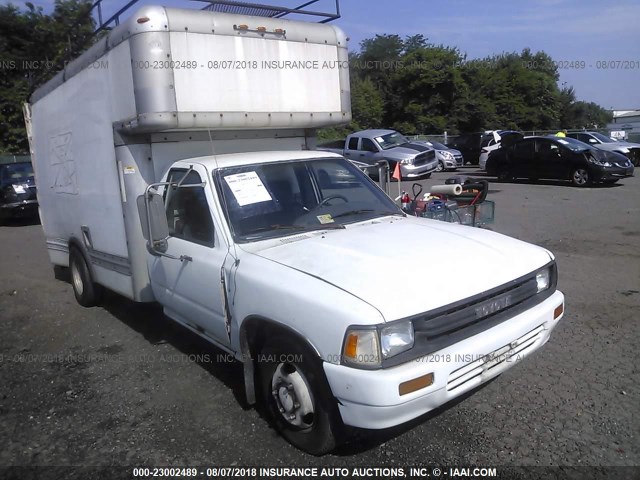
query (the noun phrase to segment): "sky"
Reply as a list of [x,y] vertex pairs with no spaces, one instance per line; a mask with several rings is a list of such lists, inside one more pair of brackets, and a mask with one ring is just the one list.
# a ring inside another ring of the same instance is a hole
[[[497,0],[392,0],[340,0],[341,18],[335,21],[350,38],[350,49],[358,51],[361,41],[379,34],[397,34],[403,37],[418,34],[424,35],[430,43],[456,47],[470,59],[508,52],[520,52],[525,48],[548,53],[560,67],[560,86],[573,86],[578,100],[592,101],[607,109],[620,110],[640,109],[640,0]],[[157,4],[176,7],[199,8],[204,5],[201,1],[178,0],[139,0],[138,5]],[[103,17],[107,17],[126,4],[128,0],[103,0]],[[266,3],[291,7],[304,2],[300,0],[250,0],[256,3]],[[320,0],[308,9],[335,11],[335,0]],[[47,13],[53,9],[53,0],[31,0],[35,5],[42,6]],[[23,6],[24,2],[11,0],[15,5]],[[0,0],[3,5],[9,0]]]

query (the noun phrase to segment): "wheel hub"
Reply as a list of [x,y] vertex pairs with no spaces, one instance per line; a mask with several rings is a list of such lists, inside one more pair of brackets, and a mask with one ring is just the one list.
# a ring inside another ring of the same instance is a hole
[[277,408],[286,422],[293,426],[303,429],[311,427],[314,421],[314,408],[311,390],[304,376],[294,365],[287,363],[280,363],[277,367],[272,378],[272,395],[275,401]]
[[71,270],[73,285],[79,295],[82,295],[83,291],[83,284],[81,276],[77,266],[75,262],[71,262]]

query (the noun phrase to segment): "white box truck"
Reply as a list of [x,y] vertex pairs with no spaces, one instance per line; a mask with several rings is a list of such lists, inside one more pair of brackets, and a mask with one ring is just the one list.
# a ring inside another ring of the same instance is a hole
[[[69,268],[75,297],[84,307],[96,304],[104,287],[137,302],[160,302],[166,315],[243,362],[247,400],[262,404],[272,423],[294,445],[315,455],[330,451],[340,439],[343,426],[383,429],[413,419],[486,382],[542,346],[563,315],[564,297],[556,288],[557,274],[553,255],[545,249],[488,231],[407,216],[367,176],[338,154],[315,151],[315,128],[347,122],[351,116],[346,37],[334,26],[278,19],[145,6],[35,92],[25,110],[36,173],[42,222],[51,263]],[[471,267],[481,275],[452,289],[454,279]],[[427,272],[438,282],[398,282],[398,271],[406,278],[419,278]],[[451,246],[456,256],[428,255],[444,243]]]

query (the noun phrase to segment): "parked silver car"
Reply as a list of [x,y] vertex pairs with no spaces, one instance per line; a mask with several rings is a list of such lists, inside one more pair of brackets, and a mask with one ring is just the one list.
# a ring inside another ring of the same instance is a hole
[[463,166],[464,162],[462,153],[458,150],[449,147],[439,142],[430,141],[426,144],[436,149],[436,158],[438,161],[438,165],[436,168],[437,172],[448,170],[453,170]]
[[631,160],[634,166],[640,166],[640,144],[624,141],[618,141],[597,132],[586,132],[580,132],[568,133],[567,136],[583,142],[597,149],[607,151],[621,153]]

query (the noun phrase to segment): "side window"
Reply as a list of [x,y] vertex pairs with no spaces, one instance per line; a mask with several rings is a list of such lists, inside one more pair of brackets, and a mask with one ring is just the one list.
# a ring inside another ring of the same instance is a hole
[[352,137],[349,139],[348,148],[350,150],[357,150],[358,148],[358,143],[359,137]]
[[378,151],[374,143],[371,139],[367,138],[363,138],[362,141],[362,146],[361,150],[369,152],[377,153]]
[[[169,187],[165,189],[165,204],[170,236],[180,238],[192,242],[208,246],[214,246],[214,228],[204,189],[200,175],[194,171],[190,171],[179,188]],[[188,170],[173,170],[169,173],[168,182],[180,182]]]
[[514,146],[514,151],[518,159],[532,159],[534,152],[534,141],[522,141]]
[[551,158],[559,156],[559,147],[554,143],[550,141],[546,140],[537,140],[537,150],[540,155],[544,158]]
[[589,143],[589,140],[590,136],[582,133],[578,133],[577,135],[577,139],[580,141],[587,143]]

